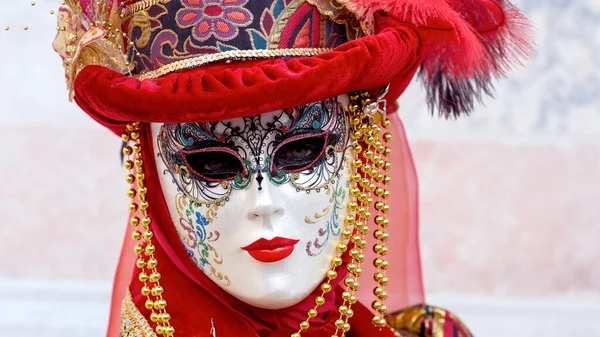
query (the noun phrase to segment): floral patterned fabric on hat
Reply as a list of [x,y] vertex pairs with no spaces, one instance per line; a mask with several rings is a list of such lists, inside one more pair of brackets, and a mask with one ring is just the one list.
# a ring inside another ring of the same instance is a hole
[[197,56],[239,50],[258,50],[300,48],[334,48],[353,38],[356,33],[347,31],[344,19],[339,14],[327,9],[322,9],[304,1],[282,0],[171,0],[131,13],[124,23],[123,31],[127,33],[135,48],[130,49],[137,74],[157,69],[165,65]]

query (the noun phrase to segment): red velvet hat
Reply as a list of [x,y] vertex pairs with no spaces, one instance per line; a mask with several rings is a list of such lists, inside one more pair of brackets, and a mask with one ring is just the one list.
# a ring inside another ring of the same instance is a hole
[[474,100],[491,93],[493,79],[502,75],[511,66],[530,53],[530,30],[526,20],[507,0],[251,0],[71,0],[61,10],[55,48],[63,58],[69,87],[77,103],[92,117],[119,135],[129,122],[199,122],[248,116],[316,101],[357,90],[377,90],[391,83],[387,101],[395,101],[418,71],[426,88],[430,107],[441,115],[454,116],[472,111]]

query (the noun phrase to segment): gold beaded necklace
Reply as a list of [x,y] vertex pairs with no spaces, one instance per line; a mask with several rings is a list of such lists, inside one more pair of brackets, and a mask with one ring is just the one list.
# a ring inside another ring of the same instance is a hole
[[[310,320],[318,315],[319,308],[325,304],[325,295],[333,289],[331,282],[339,276],[335,270],[343,264],[342,256],[347,253],[351,259],[346,268],[348,273],[343,282],[346,289],[342,293],[342,302],[338,307],[339,318],[334,322],[336,330],[332,337],[344,337],[351,327],[349,321],[353,314],[352,306],[357,300],[355,293],[360,287],[359,279],[363,273],[361,266],[365,259],[364,250],[368,244],[366,239],[370,225],[375,225],[373,250],[377,255],[373,263],[377,269],[373,277],[379,283],[373,290],[375,299],[370,306],[376,311],[371,321],[377,328],[389,327],[384,316],[387,312],[385,286],[389,283],[386,274],[388,262],[385,258],[387,251],[385,244],[389,236],[385,229],[390,225],[386,215],[391,207],[385,203],[391,193],[385,188],[390,184],[391,180],[387,173],[392,166],[386,158],[390,156],[391,150],[388,146],[392,136],[389,132],[382,131],[390,126],[391,122],[381,116],[373,116],[366,113],[367,106],[373,103],[370,94],[365,91],[350,93],[350,114],[352,150],[355,155],[352,165],[350,200],[347,205],[349,213],[344,220],[345,227],[341,233],[343,241],[337,244],[338,255],[331,259],[332,266],[320,287],[322,293],[315,298],[315,306],[307,311],[307,318],[299,323],[299,329],[290,337],[301,337],[302,332],[310,328]],[[154,255],[155,247],[152,243],[153,234],[149,227],[152,221],[148,214],[147,190],[144,173],[139,123],[128,124],[122,138],[127,144],[123,149],[123,153],[127,158],[124,165],[129,172],[125,180],[131,185],[127,193],[131,200],[129,208],[132,214],[139,212],[140,216],[132,215],[130,222],[134,229],[132,235],[138,242],[133,249],[138,256],[136,265],[139,270],[138,278],[143,284],[141,292],[146,299],[145,306],[151,313],[150,320],[156,324],[155,331],[157,335],[173,336],[176,330],[169,323],[171,317],[166,310],[167,303],[163,296],[164,290],[160,283],[161,276],[157,269],[158,262]],[[370,210],[373,205],[376,215],[373,219]]]

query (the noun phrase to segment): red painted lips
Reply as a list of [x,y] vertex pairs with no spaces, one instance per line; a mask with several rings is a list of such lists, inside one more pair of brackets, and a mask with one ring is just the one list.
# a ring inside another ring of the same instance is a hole
[[247,251],[256,260],[267,263],[279,261],[285,259],[293,252],[295,245],[299,240],[288,239],[286,238],[276,237],[270,240],[262,238],[254,242],[247,246],[240,248]]

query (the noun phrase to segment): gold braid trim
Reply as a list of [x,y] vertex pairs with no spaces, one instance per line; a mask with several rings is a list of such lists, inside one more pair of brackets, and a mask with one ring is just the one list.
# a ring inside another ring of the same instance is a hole
[[121,315],[121,330],[120,337],[158,337],[146,319],[135,305],[129,290],[128,289],[126,295],[123,301]]
[[409,331],[423,337],[474,337],[471,333],[458,317],[447,310],[431,306],[420,304],[408,308],[399,312],[390,314],[385,317],[390,327],[399,330]]

